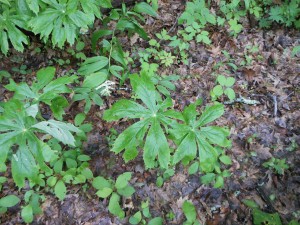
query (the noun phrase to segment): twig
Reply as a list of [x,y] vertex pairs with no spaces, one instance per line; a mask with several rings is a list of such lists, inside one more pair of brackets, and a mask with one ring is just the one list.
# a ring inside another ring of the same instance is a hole
[[274,106],[274,117],[278,116],[277,115],[277,109],[278,111],[277,104],[277,99],[275,95],[273,95],[272,98],[273,98]]

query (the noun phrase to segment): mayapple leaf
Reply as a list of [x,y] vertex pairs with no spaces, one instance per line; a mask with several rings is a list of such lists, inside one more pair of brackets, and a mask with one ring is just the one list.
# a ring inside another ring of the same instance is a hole
[[36,124],[31,127],[36,128],[42,130],[42,131],[51,135],[58,140],[65,144],[72,145],[70,146],[75,146],[75,141],[74,137],[71,132],[75,132],[78,133],[82,131],[78,129],[78,128],[71,124],[53,120],[48,120],[50,121],[43,121]]
[[215,120],[221,116],[223,115],[224,111],[224,105],[220,104],[215,104],[217,105],[214,105],[206,107],[204,111],[200,117],[196,124],[196,127],[202,126],[207,124]]

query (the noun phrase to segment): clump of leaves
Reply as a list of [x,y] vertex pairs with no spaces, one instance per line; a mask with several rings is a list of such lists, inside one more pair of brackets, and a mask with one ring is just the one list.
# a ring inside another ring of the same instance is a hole
[[264,167],[274,169],[277,174],[282,175],[284,174],[284,170],[289,168],[289,167],[286,163],[286,159],[278,159],[273,157],[268,161],[263,163],[263,165]]
[[78,128],[71,124],[53,120],[43,121],[39,122],[36,118],[38,111],[38,107],[36,104],[25,108],[24,103],[17,99],[13,99],[8,102],[2,103],[3,111],[0,116],[0,143],[1,147],[0,164],[1,165],[5,164],[8,156],[11,161],[12,176],[16,184],[19,188],[24,187],[25,183],[25,177],[33,181],[37,181],[38,179],[39,169],[51,173],[51,169],[44,163],[50,160],[48,156],[54,154],[53,150],[49,148],[49,146],[38,138],[37,133],[45,133],[55,138],[64,144],[67,145],[75,146],[75,139],[71,132],[79,133],[81,132]]
[[225,76],[221,75],[219,75],[216,80],[219,84],[215,86],[211,92],[211,96],[213,100],[215,100],[224,94],[228,97],[231,101],[235,99],[236,97],[234,90],[232,88],[235,82],[235,78],[231,77],[226,78]]
[[44,199],[43,196],[40,195],[36,193],[32,190],[30,190],[26,192],[24,196],[24,200],[26,204],[25,206],[22,206],[21,216],[25,223],[30,223],[33,221],[34,215],[37,215],[42,213],[42,210],[40,206],[40,200]]
[[108,180],[101,176],[95,177],[92,183],[93,187],[98,190],[96,193],[100,198],[109,198],[109,203],[108,208],[109,212],[116,216],[117,216],[121,219],[125,217],[125,214],[120,205],[120,196],[129,197],[135,192],[135,190],[129,183],[131,176],[132,176],[130,172],[126,172],[120,175],[119,175],[115,182],[111,180]]
[[38,71],[36,75],[37,80],[33,82],[31,86],[24,82],[17,84],[11,78],[9,84],[4,86],[9,90],[14,92],[14,98],[25,102],[25,104],[31,104],[32,110],[38,107],[39,103],[42,102],[50,106],[54,116],[56,119],[61,120],[64,113],[64,108],[69,105],[67,99],[61,94],[70,93],[72,92],[66,85],[74,82],[78,77],[74,75],[72,76],[68,76],[60,77],[54,80],[55,72],[55,67],[46,67]]
[[[134,225],[138,224],[147,225],[145,224],[152,225],[162,225],[163,223],[163,221],[161,217],[150,218],[152,217],[150,212],[149,209],[149,202],[148,200],[141,203],[141,211],[137,211],[134,215],[129,218],[129,223]],[[149,222],[146,221],[148,220]]]
[[[119,135],[114,144],[112,151],[116,153],[119,153],[125,150],[123,157],[126,162],[133,159],[137,156],[138,152],[137,148],[142,145],[143,149],[143,156],[146,168],[151,168],[155,167],[157,158],[160,167],[167,168],[170,161],[170,151],[166,135],[165,135],[167,127],[176,122],[175,118],[178,114],[173,110],[169,109],[172,105],[172,101],[169,97],[165,101],[160,101],[157,96],[154,85],[146,74],[142,73],[140,77],[136,74],[130,77],[131,84],[134,91],[138,98],[141,99],[145,106],[142,105],[134,101],[123,99],[118,101],[109,109],[104,112],[103,118],[108,121],[118,120],[122,118],[141,119],[129,127]],[[146,135],[146,140],[144,144],[144,138]]]
[[224,107],[222,104],[218,104],[206,107],[200,117],[195,107],[201,103],[199,101],[186,107],[182,113],[181,123],[174,124],[170,132],[174,141],[178,146],[174,154],[173,159],[173,163],[175,164],[182,160],[184,164],[188,163],[192,160],[199,156],[199,164],[201,171],[205,172],[209,172],[213,171],[219,155],[217,148],[213,146],[229,147],[231,143],[227,138],[229,134],[228,129],[222,127],[212,126],[204,126],[220,117],[224,112]]

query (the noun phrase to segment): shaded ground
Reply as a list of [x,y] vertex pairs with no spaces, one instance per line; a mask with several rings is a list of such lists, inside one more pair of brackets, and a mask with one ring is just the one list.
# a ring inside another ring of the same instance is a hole
[[[177,166],[175,175],[164,183],[162,188],[156,187],[157,170],[145,171],[141,156],[132,162],[125,165],[121,158],[110,152],[108,143],[109,129],[113,128],[120,132],[130,125],[127,121],[108,123],[101,120],[101,115],[106,108],[121,97],[130,97],[130,92],[116,90],[101,109],[95,107],[89,114],[88,120],[93,122],[94,128],[90,135],[85,151],[92,156],[91,168],[96,175],[110,176],[114,177],[125,171],[133,171],[132,183],[137,191],[132,198],[122,201],[128,215],[133,215],[143,200],[149,199],[152,216],[162,216],[166,224],[181,224],[184,220],[181,207],[184,200],[192,200],[196,207],[199,220],[204,224],[252,224],[251,210],[242,203],[243,198],[255,200],[265,211],[279,213],[283,222],[300,217],[300,131],[299,95],[300,69],[300,55],[291,58],[291,47],[300,44],[300,33],[293,30],[285,30],[275,27],[270,32],[249,28],[248,21],[244,21],[244,31],[236,38],[229,36],[225,29],[221,30],[211,31],[212,47],[208,47],[192,42],[189,61],[189,65],[178,64],[168,68],[161,67],[159,73],[164,74],[177,74],[182,77],[176,84],[176,92],[172,94],[176,107],[180,109],[201,96],[204,100],[204,106],[210,99],[209,92],[215,84],[216,74],[228,74],[236,78],[237,82],[234,87],[236,94],[258,101],[262,104],[252,105],[238,103],[226,105],[226,113],[216,124],[230,127],[233,147],[227,151],[234,163],[230,169],[232,176],[227,179],[223,189],[216,189],[200,184],[199,175],[189,176],[185,167]],[[44,214],[37,217],[33,224],[129,224],[127,220],[120,221],[107,212],[108,202],[96,199],[92,187],[85,192],[79,187],[69,188],[66,199],[60,203],[51,193],[45,193],[46,200],[42,206]],[[40,44],[33,41],[31,49],[22,54],[13,52],[9,58],[2,58],[0,66],[13,74],[16,82],[25,78],[18,72],[13,72],[11,68],[25,65],[33,71],[47,65],[51,58],[69,58],[67,53],[42,48],[42,54],[37,54],[32,50]],[[152,37],[163,28],[169,30],[176,22],[177,14],[183,11],[184,7],[179,0],[172,3],[160,2],[159,20],[148,18],[145,28]],[[261,164],[272,157],[285,158],[290,168],[284,171],[284,175],[278,175]],[[18,206],[9,210],[2,222],[4,224],[22,224]],[[61,75],[77,65],[56,67]],[[246,54],[254,59],[248,65],[239,66],[244,59]],[[80,104],[69,109],[71,114],[81,111]],[[2,101],[11,95],[1,87]],[[147,45],[145,41],[138,39],[135,45],[139,44],[141,49]],[[123,37],[126,49],[131,50],[130,41]],[[235,72],[227,62],[232,62],[239,67]],[[223,52],[225,49],[230,55],[230,59],[226,59]],[[275,195],[275,201],[267,201],[270,195]],[[175,213],[174,219],[167,216],[171,212]],[[252,50],[246,46],[255,46],[257,51]],[[3,191],[10,190],[14,187],[5,187]],[[176,34],[176,26],[171,33]],[[29,70],[27,80],[32,75]],[[216,68],[221,61],[221,66]]]

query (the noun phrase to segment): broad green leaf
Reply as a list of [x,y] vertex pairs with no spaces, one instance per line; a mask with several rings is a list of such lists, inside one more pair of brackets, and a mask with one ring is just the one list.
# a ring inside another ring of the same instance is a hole
[[253,209],[254,208],[259,208],[258,204],[254,201],[252,200],[247,199],[243,199],[242,202],[247,206]]
[[214,188],[222,188],[224,185],[224,178],[223,177],[218,175],[217,177],[216,175],[215,185],[214,183]]
[[47,179],[47,183],[50,187],[54,187],[57,181],[57,178],[53,176],[52,176]]
[[226,165],[231,165],[232,163],[231,158],[230,157],[226,155],[223,155],[219,157],[220,161]]
[[215,120],[221,116],[223,115],[224,111],[224,105],[220,104],[215,104],[217,105],[214,105],[206,107],[204,111],[200,117],[196,124],[196,127],[202,126],[207,124]]
[[115,186],[118,190],[119,189],[125,188],[128,184],[128,183],[131,178],[131,172],[126,172],[118,176],[117,180],[116,181]]
[[55,67],[47,67],[39,70],[36,75],[37,79],[38,82],[33,84],[33,88],[36,90],[39,90],[43,88],[52,81],[55,75]]
[[55,192],[56,198],[57,196],[59,200],[63,200],[65,198],[66,194],[66,187],[63,181],[61,180],[59,180],[56,184],[54,190],[54,194]]
[[152,219],[151,219],[148,224],[149,225],[163,225],[163,219],[160,217],[156,217]]
[[92,183],[92,185],[95,189],[99,190],[105,188],[112,188],[112,184],[107,180],[103,177],[101,176],[99,176],[95,178],[94,179]]
[[210,143],[220,145],[218,146],[227,147],[231,144],[229,143],[231,143],[227,138],[229,134],[229,130],[224,128],[213,126],[210,126],[206,127],[201,127],[200,130],[200,135],[201,135],[209,140]]
[[92,36],[91,40],[92,46],[92,48],[95,52],[97,42],[99,39],[105,36],[111,35],[112,34],[112,30],[97,30],[99,31],[95,31]]
[[94,73],[98,72],[106,66],[108,65],[108,58],[103,56],[94,56],[96,57],[87,58],[83,64],[82,62],[82,64],[78,71],[81,74],[86,76]]
[[217,77],[217,81],[218,81],[220,85],[224,86],[226,84],[226,80],[227,80],[225,76],[224,75],[220,75]]
[[274,213],[272,214],[266,213],[256,208],[254,208],[253,211],[253,221],[254,225],[267,224],[282,225],[282,223],[280,217],[278,213]]
[[140,211],[137,212],[132,216],[129,218],[129,223],[134,225],[139,224],[139,223],[142,219],[142,215]]
[[13,195],[10,195],[0,198],[0,207],[6,207],[4,208],[12,207],[19,203],[20,201],[20,200],[17,196]]
[[58,96],[53,99],[52,99],[50,108],[53,113],[54,117],[58,120],[63,120],[63,115],[65,114],[64,107],[65,109],[68,105],[69,107],[69,103],[65,97],[61,96]]
[[143,156],[146,168],[153,168],[155,165],[155,160],[158,155],[158,160],[161,167],[162,168],[168,168],[168,165],[170,161],[170,151],[168,143],[165,135],[157,119],[156,118],[152,120],[152,123],[148,133],[147,136],[144,148],[144,152]]
[[195,139],[195,135],[193,132],[189,132],[183,139],[180,143],[174,155],[173,162],[175,164],[177,163],[184,158],[191,160],[195,158],[197,153],[197,148]]
[[230,100],[234,100],[236,97],[234,90],[231,88],[226,88],[224,92],[224,94],[226,94]]
[[125,214],[120,206],[119,202],[120,200],[120,196],[118,194],[114,193],[113,192],[111,198],[110,196],[109,207],[108,205],[109,212],[116,216],[117,216],[121,219],[125,217]]
[[114,191],[110,188],[106,187],[99,189],[96,193],[97,196],[101,198],[106,198]]
[[103,72],[96,72],[98,73],[93,73],[85,77],[85,78],[82,85],[83,88],[91,88],[89,89],[95,88],[101,84],[105,81],[107,80],[107,74]]
[[115,141],[112,149],[110,150],[116,153],[120,153],[123,150],[127,148],[132,148],[132,144],[134,146],[136,146],[137,142],[136,138],[140,131],[146,126],[148,126],[148,121],[142,120],[132,125],[122,132]]
[[188,171],[189,175],[195,174],[198,170],[199,166],[199,163],[198,162],[195,162],[189,167]]
[[217,96],[221,96],[223,93],[223,89],[221,85],[216,85],[213,89],[213,93]]
[[127,118],[125,117],[132,118],[139,118],[149,116],[150,112],[144,107],[136,102],[125,99],[120,99],[122,100],[117,101],[112,107],[104,112],[103,119],[107,121],[112,121],[117,120],[121,118]]
[[48,120],[50,121],[43,121],[36,124],[31,127],[33,127],[41,130],[51,135],[58,140],[65,144],[69,144],[70,145],[75,146],[75,141],[74,137],[71,132],[75,132],[78,133],[81,131],[73,125],[69,123],[66,123],[58,121],[52,120]]
[[227,87],[232,87],[233,86],[235,82],[235,78],[232,77],[228,77],[225,82],[224,85]]
[[192,202],[188,201],[185,201],[182,206],[182,207],[184,214],[189,222],[194,222],[196,219],[196,211],[195,207]]
[[134,12],[135,11],[139,13],[144,13],[150,15],[154,17],[158,16],[157,15],[156,11],[147,3],[145,2],[139,2],[141,3],[137,3],[134,8]]
[[200,178],[200,179],[203,184],[208,184],[212,182],[213,181],[214,181],[216,175],[213,173],[208,173],[206,174]]
[[86,117],[87,116],[83,113],[80,113],[76,115],[74,121],[76,126],[78,126],[82,124]]
[[21,216],[25,223],[31,223],[33,220],[33,209],[31,205],[30,204],[26,206],[22,209],[21,214]]
[[119,189],[117,190],[118,194],[122,195],[120,196],[128,197],[132,196],[135,191],[135,189],[131,186],[127,185],[129,186],[123,187],[125,188]]
[[148,76],[143,74],[140,76],[139,76],[136,74],[130,77],[131,84],[133,88],[133,89],[138,96],[149,109],[154,113],[157,111],[156,101],[156,97],[155,88],[151,80]]

